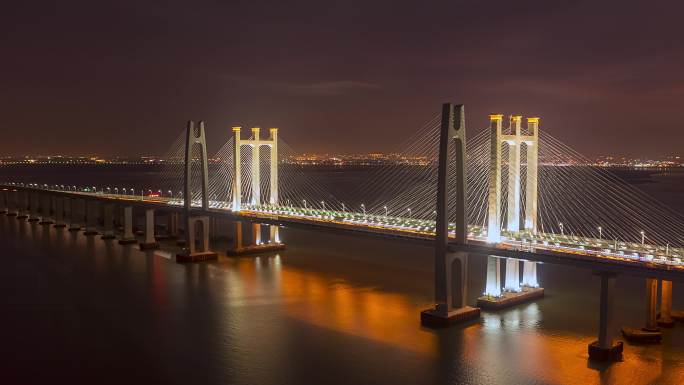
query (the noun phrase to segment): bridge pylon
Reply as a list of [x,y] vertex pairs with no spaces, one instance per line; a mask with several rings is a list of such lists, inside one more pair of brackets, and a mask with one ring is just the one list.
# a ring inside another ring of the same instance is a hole
[[491,143],[489,185],[488,192],[488,215],[487,240],[495,243],[501,241],[501,200],[501,182],[502,144],[506,144],[509,149],[507,191],[507,208],[506,229],[510,232],[519,232],[521,228],[521,222],[520,218],[522,201],[521,194],[521,148],[524,143],[527,149],[526,162],[526,183],[524,229],[533,234],[537,234],[538,182],[538,131],[539,117],[528,118],[528,131],[526,136],[521,134],[521,124],[522,116],[514,115],[510,117],[508,133],[503,133],[502,124],[503,114],[490,114]]
[[[192,155],[192,151],[195,146],[199,146],[200,152],[199,160],[201,164],[201,209],[205,212],[209,209],[208,188],[208,170],[207,151],[205,131],[205,121],[200,121],[197,127],[193,121],[188,121],[186,131],[184,190],[184,206],[186,250],[176,256],[176,261],[182,263],[217,259],[217,254],[209,250],[209,218],[205,214],[193,215],[192,210],[193,191],[192,187],[192,164],[195,159]],[[155,221],[152,215],[151,224]],[[147,219],[148,227],[151,220]],[[154,229],[152,225],[152,234]]]
[[268,139],[260,139],[260,128],[256,127],[252,127],[252,139],[241,139],[241,126],[232,127],[234,145],[233,168],[233,186],[232,207],[233,211],[240,211],[242,203],[241,180],[241,146],[252,146],[252,158],[250,174],[251,176],[251,186],[252,194],[250,203],[253,205],[261,205],[261,200],[260,150],[261,146],[267,146],[270,150],[270,174],[269,189],[270,191],[269,204],[274,205],[278,205],[278,128],[269,128],[270,135]]
[[[464,106],[445,103],[442,108],[442,118],[439,149],[436,232],[435,243],[435,308],[426,310],[421,313],[421,323],[426,326],[448,326],[454,323],[478,318],[480,314],[480,309],[467,306],[467,276],[468,254],[464,252],[449,252],[448,225],[449,211],[447,187],[447,178],[449,174],[450,159],[454,157],[456,161],[456,243],[462,245],[467,242],[466,197],[466,167],[465,162],[466,138]],[[450,149],[450,143],[453,147],[453,153]]]

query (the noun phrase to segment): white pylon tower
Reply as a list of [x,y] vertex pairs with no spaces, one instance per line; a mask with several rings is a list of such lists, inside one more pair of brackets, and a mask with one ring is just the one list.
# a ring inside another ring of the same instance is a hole
[[537,209],[538,145],[538,128],[539,118],[528,118],[528,135],[521,135],[521,123],[522,117],[518,115],[510,116],[510,134],[502,134],[502,114],[491,114],[490,119],[491,141],[489,185],[488,192],[488,241],[493,242],[499,242],[501,237],[501,146],[504,142],[509,146],[507,210],[507,218],[506,227],[509,232],[520,232],[521,184],[521,161],[520,151],[523,143],[527,146],[527,161],[524,229],[533,234],[537,234]]
[[261,146],[268,146],[270,149],[270,191],[269,204],[274,205],[278,205],[278,148],[277,144],[278,132],[278,128],[269,128],[270,135],[269,139],[260,139],[260,128],[256,127],[252,128],[252,139],[241,139],[241,127],[232,127],[234,144],[233,169],[234,173],[233,178],[233,182],[232,211],[241,211],[241,146],[246,145],[252,147],[251,178],[252,192],[251,205],[261,205],[261,193],[260,188],[261,184],[260,167],[259,159]]
[[[507,192],[507,208],[506,229],[512,233],[519,233],[521,221],[520,214],[522,201],[521,196],[521,148],[524,143],[527,150],[526,163],[527,167],[526,178],[524,229],[532,235],[537,233],[538,148],[538,131],[539,117],[527,118],[528,128],[528,135],[522,135],[521,128],[522,115],[514,115],[510,117],[509,131],[506,135],[502,131],[503,114],[491,114],[490,119],[491,141],[489,187],[488,192],[488,229],[487,238],[489,242],[500,242],[501,238],[501,148],[502,144],[507,144],[509,150]],[[510,258],[506,262],[506,272],[505,289],[511,291],[520,291],[519,260]],[[524,261],[523,284],[527,286],[538,287],[535,262]],[[486,292],[495,293],[499,282],[492,282],[488,279]],[[492,276],[496,281],[500,279],[493,269]]]

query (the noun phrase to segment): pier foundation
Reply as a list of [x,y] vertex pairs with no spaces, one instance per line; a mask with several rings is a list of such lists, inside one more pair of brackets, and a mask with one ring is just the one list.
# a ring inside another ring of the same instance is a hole
[[210,251],[209,232],[210,222],[208,216],[195,216],[197,217],[188,216],[186,226],[186,245],[184,251],[176,255],[176,262],[180,263],[199,262],[218,259],[218,253]]

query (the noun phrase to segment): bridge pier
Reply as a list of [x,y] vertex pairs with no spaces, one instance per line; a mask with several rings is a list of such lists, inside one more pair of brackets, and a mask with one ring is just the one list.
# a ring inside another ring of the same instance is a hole
[[622,358],[623,344],[621,341],[614,343],[615,334],[613,328],[614,306],[614,289],[616,276],[614,273],[602,272],[598,272],[601,282],[601,286],[599,316],[599,323],[598,340],[588,345],[589,359],[599,361],[617,361]]
[[145,209],[145,229],[144,231],[145,241],[139,244],[141,250],[152,249],[156,249],[159,247],[159,243],[156,241],[155,234],[155,209]]
[[176,263],[198,262],[218,259],[218,254],[210,250],[209,234],[210,226],[210,221],[208,216],[189,216],[188,214],[186,228],[186,246],[183,252],[176,255]]
[[42,194],[41,197],[41,205],[40,205],[42,217],[40,224],[53,224],[54,222],[52,218],[53,215],[52,210],[52,196],[48,194]]
[[8,210],[7,215],[10,216],[16,216],[18,215],[19,197],[18,199],[19,194],[17,190],[8,191]]
[[262,244],[261,235],[261,224],[256,223],[252,223],[252,246],[256,247]]
[[251,228],[252,232],[251,243],[249,246],[244,246],[244,242],[242,228],[242,224],[240,221],[236,221],[233,239],[233,247],[226,253],[233,256],[280,250],[285,249],[285,244],[280,241],[279,231],[277,225],[268,225],[270,226],[269,230],[270,236],[269,242],[263,242],[262,237],[262,225],[257,223],[252,223]]
[[29,199],[28,194],[25,190],[22,190],[18,191],[18,212],[17,219],[24,219],[28,218],[28,209],[29,205],[28,201]]
[[115,239],[114,218],[114,213],[115,205],[111,203],[105,203],[103,209],[103,227],[104,229],[102,234],[101,239]]
[[243,241],[242,222],[240,221],[236,221],[235,220],[234,225],[233,249],[234,250],[239,250],[243,248]]
[[646,286],[646,299],[645,326],[639,329],[640,328],[623,327],[622,330],[623,335],[629,340],[640,342],[659,342],[662,338],[662,334],[658,326],[657,319],[657,296],[658,280],[655,278],[648,278],[645,280]]
[[467,276],[468,254],[464,252],[456,252],[454,253],[446,253],[443,263],[439,266],[435,272],[436,277],[436,292],[438,301],[435,308],[421,311],[421,325],[429,327],[447,327],[457,323],[471,320],[479,318],[480,314],[480,309],[476,307],[467,306]]
[[505,286],[505,290],[516,293],[521,291],[520,285],[519,270],[519,260],[514,258],[506,258],[506,269]]
[[84,205],[83,200],[79,199],[70,199],[65,202],[66,204],[68,201],[68,211],[70,215],[70,221],[68,231],[80,231],[83,217],[81,214],[83,210],[81,210]]
[[656,311],[657,313],[657,294],[658,280],[654,278],[647,278],[646,281],[646,325],[644,329],[650,331],[658,331],[657,318]]
[[522,285],[532,288],[538,288],[539,284],[537,276],[537,263],[532,261],[523,261],[523,276]]
[[7,214],[9,211],[9,201],[8,203],[9,195],[9,190],[5,188],[0,191],[0,214]]
[[53,213],[55,221],[54,223],[54,227],[59,228],[65,227],[66,225],[64,222],[64,201],[69,198],[58,196],[52,196],[53,206]]
[[179,213],[175,212],[169,212],[167,218],[167,239],[177,239],[179,234]]
[[674,321],[672,317],[672,281],[665,280],[661,280],[661,295],[660,316],[657,322],[658,325],[664,327],[674,327]]
[[98,235],[97,224],[99,207],[99,203],[94,200],[86,200],[85,203],[85,218],[86,224],[85,228],[84,235]]
[[505,291],[501,291],[501,283],[499,261],[500,258],[489,256],[488,261],[487,278],[485,291],[484,295],[478,298],[477,305],[478,307],[489,310],[498,310],[516,305],[543,297],[544,293],[544,289],[538,286],[537,282],[536,269],[527,269],[523,278],[523,286],[520,285],[519,269],[521,260],[525,265],[530,264],[534,266],[534,262],[527,261],[510,258],[506,258],[506,284]]
[[30,193],[28,201],[29,205],[29,213],[28,222],[36,222],[40,221],[39,193]]
[[280,244],[279,227],[276,225],[271,224],[273,225],[269,225],[270,236],[269,241],[272,244]]
[[133,206],[125,206],[123,209],[123,232],[122,237],[118,240],[119,244],[129,244],[138,243],[133,232]]
[[500,297],[502,293],[501,290],[501,282],[500,259],[493,256],[487,256],[487,270],[486,285],[484,295],[487,297]]

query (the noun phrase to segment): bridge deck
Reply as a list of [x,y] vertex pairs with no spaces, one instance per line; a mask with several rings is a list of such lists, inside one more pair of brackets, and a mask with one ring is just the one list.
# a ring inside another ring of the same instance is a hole
[[[575,266],[604,271],[613,271],[618,273],[680,281],[684,281],[684,263],[677,257],[650,254],[648,246],[639,251],[627,244],[621,243],[623,250],[614,250],[591,246],[591,240],[578,238],[574,241],[567,237],[560,242],[557,234],[543,234],[525,239],[520,237],[503,238],[500,243],[489,243],[476,226],[474,231],[469,232],[467,245],[451,244],[450,249],[453,253],[461,251],[476,254],[496,256]],[[406,224],[400,225],[380,216],[287,207],[248,207],[238,212],[230,211],[228,202],[211,202],[212,208],[205,210],[194,206],[192,212],[198,215],[205,215],[239,221],[246,221],[295,227],[321,231],[350,232],[367,236],[391,238],[430,245],[434,239],[434,230],[420,221],[402,218]],[[67,191],[11,186],[1,186],[5,189],[45,192],[75,198],[94,199],[104,202],[127,204],[170,211],[183,211],[182,201],[173,198],[136,196],[75,191]]]

